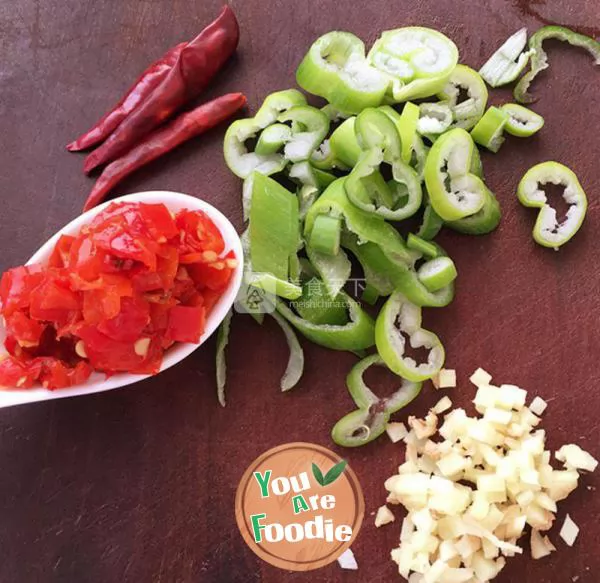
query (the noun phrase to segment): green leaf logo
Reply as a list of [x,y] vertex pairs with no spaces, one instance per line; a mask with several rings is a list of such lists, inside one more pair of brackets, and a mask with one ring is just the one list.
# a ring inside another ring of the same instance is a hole
[[336,481],[340,476],[343,472],[347,464],[347,460],[342,460],[337,464],[332,467],[324,476],[320,468],[314,463],[312,463],[312,472],[317,482],[322,486],[326,486]]
[[319,467],[313,462],[312,465],[312,472],[317,482],[322,486],[324,485],[324,478],[322,473]]

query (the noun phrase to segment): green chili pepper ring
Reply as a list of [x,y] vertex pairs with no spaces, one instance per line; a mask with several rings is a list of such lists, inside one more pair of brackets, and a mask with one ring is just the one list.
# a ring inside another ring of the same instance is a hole
[[413,382],[403,379],[400,387],[392,396],[385,398],[378,398],[366,384],[363,377],[367,369],[372,366],[386,366],[383,360],[377,355],[371,355],[358,362],[349,373],[347,379],[347,386],[351,396],[358,408],[339,420],[332,430],[332,439],[339,445],[347,447],[355,447],[363,445],[379,437],[385,430],[391,414],[400,410],[417,397],[423,385],[418,382]]
[[[568,241],[575,235],[582,225],[587,208],[587,197],[575,173],[565,166],[552,161],[539,164],[528,170],[519,183],[517,194],[520,202],[525,206],[540,209],[533,231],[534,240],[540,245],[556,249]],[[548,204],[546,195],[540,186],[549,183],[565,186],[564,187],[563,199],[570,205],[565,220],[561,223],[557,222],[556,210]]]

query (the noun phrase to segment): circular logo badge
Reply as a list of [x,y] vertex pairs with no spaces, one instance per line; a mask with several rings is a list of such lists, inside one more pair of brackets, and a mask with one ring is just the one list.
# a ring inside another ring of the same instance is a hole
[[355,474],[343,459],[326,448],[311,443],[290,443],[269,450],[254,461],[244,474],[237,490],[235,507],[237,524],[247,544],[260,558],[277,567],[288,570],[303,571],[317,569],[334,561],[353,543],[360,529],[364,514],[364,501],[361,488]]

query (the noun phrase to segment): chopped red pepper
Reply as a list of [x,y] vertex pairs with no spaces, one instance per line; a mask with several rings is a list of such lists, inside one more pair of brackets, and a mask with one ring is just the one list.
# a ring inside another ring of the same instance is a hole
[[204,306],[183,306],[179,305],[173,307],[170,312],[168,326],[165,335],[165,339],[177,342],[188,342],[195,343],[199,342],[205,323],[205,310]]
[[223,256],[224,242],[219,231],[204,212],[182,210],[175,217],[161,204],[120,203],[111,205],[75,236],[63,236],[58,240],[47,266],[22,266],[7,271],[0,281],[0,313],[6,321],[5,347],[9,355],[0,362],[0,386],[27,388],[39,383],[50,390],[82,384],[93,371],[154,374],[160,370],[164,351],[175,342],[199,342],[204,331],[206,318],[229,282],[236,262],[232,253]]

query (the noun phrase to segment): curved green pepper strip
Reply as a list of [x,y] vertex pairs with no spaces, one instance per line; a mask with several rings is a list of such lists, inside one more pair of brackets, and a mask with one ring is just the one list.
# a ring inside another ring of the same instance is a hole
[[471,131],[471,135],[475,142],[485,147],[492,152],[497,153],[504,141],[503,133],[508,120],[508,114],[504,111],[492,105],[486,112]]
[[431,240],[435,238],[445,223],[434,210],[430,202],[427,202],[423,215],[422,222],[417,232],[417,236],[425,240]]
[[446,256],[442,257],[435,257],[427,261],[420,266],[417,271],[417,275],[422,284],[431,292],[437,291],[452,283],[457,277],[457,272],[456,267],[451,258]]
[[345,232],[342,236],[342,246],[349,250],[356,258],[359,262],[363,270],[366,286],[379,296],[389,296],[394,290],[394,284],[390,276],[390,269],[386,273],[386,268],[391,267],[395,267],[393,263],[386,258],[380,247],[372,243],[360,243],[355,235]]
[[410,232],[407,238],[407,246],[408,248],[418,252],[424,256],[432,259],[438,257],[438,248],[433,244],[421,237]]
[[[348,319],[347,306],[341,301],[336,301],[338,294],[330,296],[326,284],[315,276],[311,278],[303,284],[303,288],[302,296],[293,302],[293,306],[300,317],[314,324],[321,325],[325,324],[342,326],[347,323]],[[328,301],[328,297],[334,299],[334,301]]]
[[248,233],[249,247],[249,261],[253,272],[247,276],[247,283],[256,287],[262,287],[284,297],[293,299],[299,296],[301,292],[300,288],[289,280],[289,258],[297,253],[300,240],[298,206],[298,199],[274,180],[255,171],[253,174],[250,213],[250,221]]
[[410,165],[417,173],[419,181],[423,181],[424,171],[424,167],[428,150],[425,146],[421,137],[417,131],[417,124],[419,119],[420,111],[419,106],[410,102],[405,103],[401,115],[389,105],[379,107],[378,109],[387,115],[393,122],[396,127],[401,139],[402,151],[402,161]]
[[322,189],[316,171],[308,161],[303,161],[292,164],[289,168],[289,177],[294,180],[300,183],[300,187],[297,192],[299,204],[299,218],[303,219],[311,206],[318,197]]
[[313,151],[310,157],[310,163],[316,168],[325,171],[336,168],[340,170],[348,170],[348,168],[341,160],[337,159],[331,147],[330,139],[325,139],[318,148]]
[[440,134],[444,132],[451,126],[453,119],[453,115],[452,110],[449,104],[444,102],[436,103],[423,103],[419,105],[420,116],[417,125],[417,131],[422,135],[427,136]]
[[274,154],[283,148],[286,142],[290,140],[292,133],[292,131],[290,127],[282,123],[275,123],[263,129],[258,139],[254,150],[255,154],[262,155],[269,155]]
[[342,302],[347,306],[349,319],[344,325],[328,324],[315,324],[297,315],[283,301],[277,300],[277,311],[302,334],[311,341],[325,347],[336,350],[346,350],[350,351],[366,349],[374,345],[374,323],[371,317],[361,308],[360,304],[345,293],[341,291],[336,300]]
[[402,158],[405,163],[411,163],[413,150],[415,149],[415,142],[420,140],[417,131],[417,126],[420,114],[419,106],[407,101],[404,105],[399,121],[398,130],[401,138],[402,146]]
[[390,163],[401,158],[402,151],[402,147],[400,135],[393,121],[381,110],[374,108],[367,108],[360,113],[356,118],[354,126],[357,142],[362,150],[367,151],[375,148],[381,151],[385,162]]
[[475,147],[473,140],[465,130],[456,127],[442,135],[435,143],[429,152],[425,166],[425,180],[430,202],[437,214],[446,221],[453,221],[475,213],[481,209],[485,201],[485,186],[479,177],[471,173],[472,163]]
[[[335,298],[344,286],[350,277],[352,265],[343,249],[339,249],[338,253],[334,255],[329,255],[321,253],[315,250],[308,244],[306,250],[307,255],[312,265],[323,282],[330,298]],[[328,217],[328,215],[319,215],[322,217]]]
[[362,151],[357,139],[355,131],[355,127],[356,117],[354,116],[347,119],[331,133],[329,143],[332,154],[336,160],[339,160],[346,168],[354,168]]
[[394,179],[387,184],[379,171],[380,164],[384,161],[381,150],[373,149],[363,153],[359,161],[346,180],[345,186],[348,199],[359,208],[366,212],[390,220],[399,221],[414,215],[422,204],[422,189],[416,172],[409,166],[398,159],[392,163],[392,174]]
[[483,180],[484,178],[483,163],[482,165],[481,155],[478,148],[476,146],[473,150],[470,168],[470,172]]
[[283,155],[279,153],[263,155],[248,151],[245,142],[256,137],[263,130],[276,122],[280,114],[296,106],[306,105],[306,98],[298,91],[293,89],[272,93],[265,99],[261,107],[253,118],[237,120],[230,125],[225,135],[224,142],[224,156],[227,165],[234,174],[241,178],[245,179],[254,171],[267,175],[279,172],[286,166],[287,162]]
[[333,174],[323,170],[317,168],[313,168],[313,172],[316,179],[317,185],[321,191],[323,190],[338,178]]
[[[575,173],[565,166],[556,162],[545,162],[530,168],[520,181],[517,192],[518,199],[525,206],[540,209],[533,231],[534,240],[539,244],[546,247],[557,249],[571,239],[581,227],[587,210],[587,197]],[[563,198],[569,206],[565,219],[562,223],[557,220],[556,210],[547,202],[547,198],[541,186],[549,183],[564,186]]]
[[508,116],[505,127],[506,133],[519,137],[530,137],[539,131],[544,126],[544,120],[542,116],[523,106],[513,103],[509,103],[501,106],[501,108]]
[[321,108],[321,111],[327,115],[331,122],[335,122],[349,118],[352,114],[342,111],[332,105],[329,103]]
[[304,352],[293,329],[284,318],[282,318],[276,311],[269,314],[280,327],[284,333],[289,350],[289,357],[286,369],[280,381],[280,387],[283,392],[287,391],[295,387],[302,377],[304,369]]
[[512,82],[520,75],[527,65],[531,56],[536,52],[533,50],[523,52],[527,42],[527,29],[523,28],[518,31],[509,37],[481,68],[479,72],[488,84],[493,87],[498,87]]
[[216,373],[217,395],[219,403],[222,407],[226,406],[225,390],[227,374],[226,361],[226,348],[229,341],[231,321],[233,312],[229,310],[218,329],[216,347]]
[[501,218],[501,208],[494,194],[486,187],[486,192],[485,201],[483,207],[476,213],[458,220],[445,223],[447,227],[464,234],[475,235],[480,235],[487,234],[496,229],[500,222]]
[[380,297],[375,288],[367,284],[364,288],[360,297],[361,301],[366,303],[370,305],[375,305],[379,298]]
[[336,217],[322,214],[315,219],[308,244],[316,251],[322,254],[332,256],[337,254],[340,249],[340,241],[342,225],[342,221],[341,217]]
[[298,85],[308,92],[325,98],[335,108],[345,112],[358,113],[365,108],[381,104],[389,83],[385,75],[369,65],[365,58],[365,47],[363,42],[352,33],[333,31],[322,36],[314,42],[296,71],[296,78]]
[[[476,71],[465,65],[459,64],[454,69],[443,91],[438,94],[438,98],[448,103],[452,111],[453,119],[452,127],[458,127],[469,131],[483,115],[488,101],[488,90],[482,78]],[[462,91],[466,92],[467,96],[463,101],[458,102]]]
[[517,102],[522,103],[531,103],[537,100],[535,97],[528,93],[529,86],[539,72],[549,67],[547,55],[542,46],[544,41],[548,39],[556,39],[587,50],[595,58],[595,64],[600,65],[600,43],[592,38],[582,34],[579,34],[565,27],[552,25],[540,28],[529,40],[529,46],[533,54],[531,58],[531,68],[519,81],[515,87],[514,92],[514,96]]
[[[386,302],[377,318],[375,335],[378,353],[386,364],[392,371],[406,379],[416,382],[424,381],[436,375],[443,366],[445,357],[444,349],[438,337],[433,333],[421,328],[421,308],[411,303],[399,292],[395,292]],[[406,355],[406,344],[407,340],[412,348],[427,348],[429,352],[426,362],[418,363],[411,357]]]
[[[372,286],[381,296],[387,296],[395,290],[399,290],[413,303],[420,306],[435,307],[443,307],[449,304],[454,296],[454,284],[451,283],[439,291],[431,292],[423,285],[413,265],[421,258],[421,254],[413,253],[411,264],[397,263],[389,259],[378,245],[373,243],[358,243],[345,235],[342,239],[342,245],[349,249],[356,257],[363,269],[367,285]],[[438,255],[446,255],[442,248],[437,246]]]
[[304,230],[305,238],[309,239],[316,217],[321,214],[326,214],[343,217],[346,229],[357,235],[361,241],[369,241],[379,244],[388,256],[396,262],[409,262],[411,257],[402,238],[396,229],[381,219],[365,212],[352,204],[347,198],[345,190],[345,178],[339,178],[330,184],[309,210],[306,216]]
[[332,437],[335,443],[344,447],[354,447],[366,444],[380,436],[385,430],[391,415],[404,407],[417,397],[423,385],[403,379],[400,388],[389,397],[383,398],[377,397],[364,381],[364,375],[367,369],[372,366],[385,366],[383,360],[377,355],[371,355],[358,362],[349,373],[347,379],[348,390],[358,409],[350,413],[338,421],[332,430]]
[[432,96],[442,90],[458,61],[458,49],[450,39],[441,33],[432,29],[421,27],[407,27],[384,32],[371,49],[367,57],[369,63],[387,75],[389,82],[388,96],[395,102],[400,102]]
[[[355,123],[355,130],[358,142],[364,150],[345,183],[346,192],[350,201],[363,211],[391,220],[402,220],[416,213],[422,202],[422,189],[416,172],[401,160],[402,147],[397,128],[391,118],[379,109],[369,108],[359,114]],[[394,180],[389,183],[385,182],[379,170],[380,165],[384,161],[390,163]]]
[[285,144],[284,149],[284,157],[291,162],[297,162],[309,159],[311,155],[321,143],[329,131],[329,117],[319,109],[306,105],[291,108],[284,112],[277,118],[280,123],[291,122],[291,135]]

